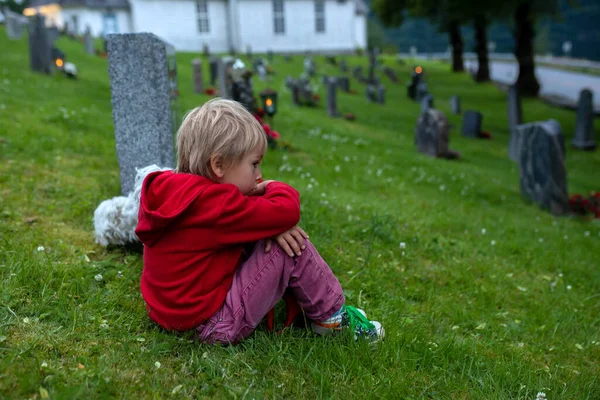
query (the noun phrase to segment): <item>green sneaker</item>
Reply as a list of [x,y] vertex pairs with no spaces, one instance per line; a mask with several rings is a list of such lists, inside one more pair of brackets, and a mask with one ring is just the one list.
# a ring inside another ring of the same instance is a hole
[[322,335],[336,334],[343,330],[350,328],[354,331],[354,339],[365,338],[373,342],[384,339],[385,331],[381,324],[377,321],[369,321],[364,310],[351,306],[343,305],[341,309],[327,320],[322,322],[316,321],[312,321],[312,328],[315,333]]

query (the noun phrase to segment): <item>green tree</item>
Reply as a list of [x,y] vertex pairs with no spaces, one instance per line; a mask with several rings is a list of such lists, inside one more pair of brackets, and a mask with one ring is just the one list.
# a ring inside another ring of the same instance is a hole
[[12,11],[17,13],[22,14],[23,10],[29,6],[30,2],[30,0],[0,0],[0,9],[2,8],[6,8]]
[[452,71],[457,72],[464,71],[463,58],[463,42],[460,30],[459,0],[374,0],[373,7],[376,13],[384,24],[388,26],[398,26],[403,22],[405,14],[410,14],[414,16],[421,16],[429,18],[438,28],[441,32],[447,32],[449,36],[449,40],[452,50]]

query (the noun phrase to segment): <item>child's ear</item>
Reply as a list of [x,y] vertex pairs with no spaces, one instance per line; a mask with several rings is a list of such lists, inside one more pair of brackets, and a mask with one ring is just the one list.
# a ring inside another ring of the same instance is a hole
[[222,158],[219,154],[211,156],[210,161],[210,165],[212,172],[214,176],[220,179],[223,178],[225,172],[223,166]]

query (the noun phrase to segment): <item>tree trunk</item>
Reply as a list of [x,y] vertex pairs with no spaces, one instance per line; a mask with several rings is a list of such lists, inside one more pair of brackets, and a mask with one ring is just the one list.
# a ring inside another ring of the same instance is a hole
[[487,45],[487,21],[485,15],[478,15],[475,19],[474,23],[476,44],[475,48],[478,59],[478,70],[475,78],[477,82],[483,82],[490,81],[488,52]]
[[535,66],[533,48],[533,43],[535,34],[533,26],[533,21],[534,17],[531,11],[531,5],[527,2],[522,2],[517,8],[515,14],[515,40],[516,44],[515,51],[515,55],[519,64],[519,75],[516,84],[521,96],[525,96],[534,97],[538,95],[540,86],[535,75]]
[[458,22],[454,21],[450,23],[450,25],[448,33],[449,33],[450,44],[452,48],[452,72],[460,72],[464,71],[463,58],[463,43],[460,31],[460,26]]

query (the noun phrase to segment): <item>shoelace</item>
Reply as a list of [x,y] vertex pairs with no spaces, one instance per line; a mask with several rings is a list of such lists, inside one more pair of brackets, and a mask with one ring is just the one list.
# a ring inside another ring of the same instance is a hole
[[359,310],[352,306],[344,306],[348,325],[354,330],[357,330],[359,334],[365,333],[370,334],[375,331],[375,327]]

